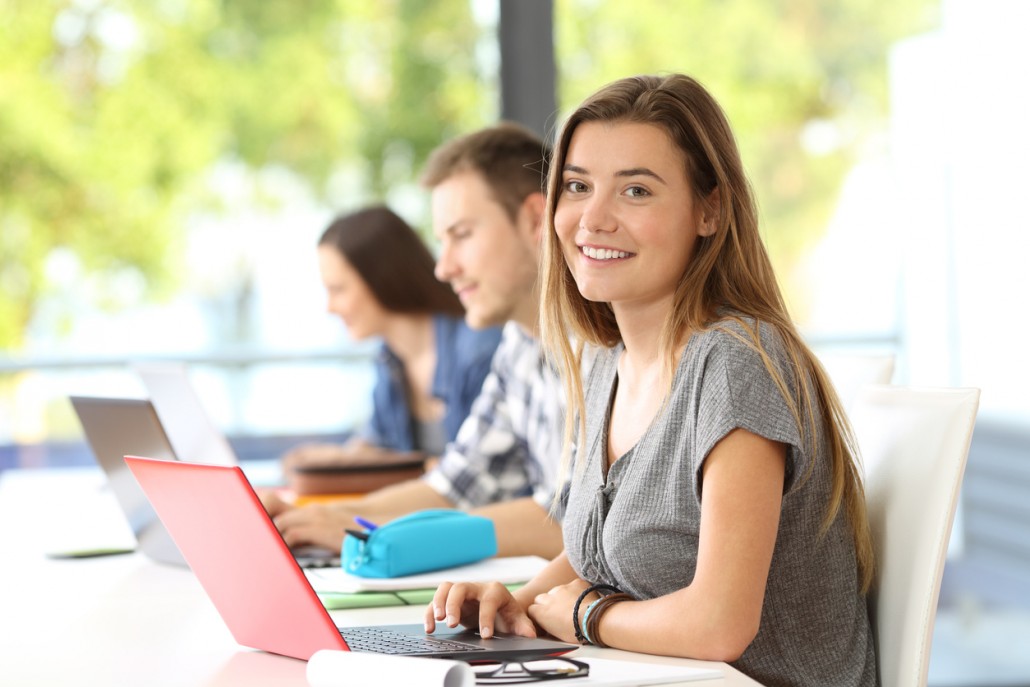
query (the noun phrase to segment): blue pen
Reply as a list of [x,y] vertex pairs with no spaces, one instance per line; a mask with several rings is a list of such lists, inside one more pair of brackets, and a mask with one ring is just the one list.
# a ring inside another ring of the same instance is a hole
[[363,527],[370,532],[375,530],[379,527],[374,523],[359,516],[355,516],[354,520],[358,524]]

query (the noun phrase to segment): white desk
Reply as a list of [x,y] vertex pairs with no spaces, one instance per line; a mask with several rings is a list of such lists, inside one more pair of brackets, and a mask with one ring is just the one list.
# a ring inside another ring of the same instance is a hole
[[[305,662],[251,650],[236,644],[190,570],[159,565],[138,554],[74,560],[49,560],[43,553],[56,547],[79,542],[132,545],[132,538],[110,494],[103,487],[103,476],[93,469],[11,471],[0,474],[0,547],[3,563],[0,572],[0,685],[71,685],[78,687],[121,685],[169,685],[306,687]],[[759,684],[725,664],[657,657],[586,647],[573,654],[721,668],[724,680],[688,683],[692,685],[752,686]],[[392,607],[331,612],[340,625],[421,621],[423,607]]]

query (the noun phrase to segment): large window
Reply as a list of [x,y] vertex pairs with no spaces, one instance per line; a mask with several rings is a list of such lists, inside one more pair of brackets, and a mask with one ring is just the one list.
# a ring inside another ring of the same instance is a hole
[[[840,340],[893,345],[898,330],[896,296],[898,269],[889,256],[854,243],[855,224],[876,227],[879,209],[863,201],[884,187],[889,122],[888,57],[891,46],[902,38],[936,26],[938,6],[936,0],[905,0],[895,3],[836,2],[752,2],[745,0],[718,2],[597,2],[593,0],[559,0],[556,23],[561,106],[568,109],[603,82],[633,73],[681,71],[697,77],[718,96],[732,122],[760,204],[764,233],[794,315],[815,340],[827,343]],[[880,282],[862,290],[854,289],[848,267],[861,262],[881,274]]]
[[[315,267],[314,241],[333,213],[385,200],[419,228],[426,228],[426,198],[416,179],[425,156],[439,141],[498,119],[497,0],[461,0],[427,3],[320,0],[290,4],[69,0],[58,4],[14,0],[0,36],[0,445],[76,438],[79,431],[64,397],[69,393],[137,395],[142,391],[123,363],[132,358],[172,358],[192,362],[215,419],[231,434],[343,432],[367,415],[368,348],[352,345],[339,323],[326,316]],[[937,0],[903,0],[893,3],[717,0],[614,2],[554,0],[554,27],[559,117],[586,94],[614,77],[643,72],[685,71],[699,77],[725,103],[760,202],[764,230],[793,312],[816,345],[886,350],[898,354],[901,373],[910,371],[906,253],[895,249],[898,214],[892,153],[892,53],[905,38],[935,30],[941,24]],[[926,377],[926,383],[956,383],[959,379]]]
[[129,359],[166,358],[190,361],[208,408],[227,432],[249,434],[342,432],[368,415],[368,346],[354,347],[340,325],[326,315],[315,262],[315,241],[334,213],[385,201],[421,229],[427,205],[416,178],[427,153],[444,139],[497,119],[496,9],[492,3],[430,3],[317,0],[300,3],[86,0],[46,3],[18,0],[7,4],[0,34],[0,445],[78,439],[79,430],[66,399],[67,394],[141,395],[142,389],[123,364]]

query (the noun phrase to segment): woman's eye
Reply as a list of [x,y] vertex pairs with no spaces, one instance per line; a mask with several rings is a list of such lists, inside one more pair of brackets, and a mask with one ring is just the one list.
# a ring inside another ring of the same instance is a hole
[[587,187],[583,182],[579,181],[570,181],[566,183],[566,190],[573,193],[580,193],[585,191]]
[[650,195],[647,189],[638,186],[634,186],[627,189],[626,194],[631,197],[637,197],[635,198],[644,197]]

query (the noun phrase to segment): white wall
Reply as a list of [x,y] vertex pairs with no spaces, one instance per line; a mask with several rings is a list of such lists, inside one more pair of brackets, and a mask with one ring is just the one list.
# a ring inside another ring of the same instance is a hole
[[892,208],[897,213],[898,247],[903,256],[902,318],[904,381],[912,384],[981,386],[981,415],[1030,422],[1030,228],[1030,3],[1019,0],[945,0],[941,31],[901,43],[892,54],[890,79],[892,116],[891,149],[896,186]]

